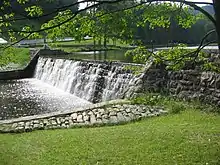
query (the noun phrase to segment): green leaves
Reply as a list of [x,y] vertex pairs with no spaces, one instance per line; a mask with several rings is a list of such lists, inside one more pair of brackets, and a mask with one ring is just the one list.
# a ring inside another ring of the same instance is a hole
[[29,14],[28,15],[33,17],[34,16],[39,16],[43,15],[43,9],[39,6],[31,6],[26,8],[25,7],[25,11]]
[[187,49],[186,45],[182,44],[180,44],[172,48],[165,50],[161,50],[157,52],[153,53],[149,52],[146,48],[147,47],[137,47],[136,49],[132,50],[128,50],[125,55],[126,56],[132,58],[134,62],[143,63],[149,62],[149,61],[153,60],[156,64],[160,64],[161,63],[166,64],[166,69],[171,70],[180,70],[186,67],[190,64],[191,65],[196,65],[200,67],[204,70],[209,70],[213,71],[220,72],[219,65],[219,63],[214,60],[212,61],[209,60],[214,57],[212,57],[206,53],[202,51],[198,52],[195,48],[195,50],[191,50]]
[[133,62],[142,63],[146,63],[149,59],[151,56],[151,52],[150,52],[145,48],[147,47],[140,46],[138,47],[133,50],[128,50],[125,54],[126,57],[128,57],[132,58]]
[[25,4],[30,1],[28,0],[18,0],[16,1],[20,4]]

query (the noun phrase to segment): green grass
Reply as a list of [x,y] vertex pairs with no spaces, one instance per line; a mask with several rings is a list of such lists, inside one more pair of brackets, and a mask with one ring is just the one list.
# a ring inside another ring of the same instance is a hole
[[73,52],[85,51],[102,50],[115,49],[126,48],[130,45],[128,44],[126,44],[119,41],[116,41],[116,45],[114,45],[111,41],[107,43],[107,48],[106,48],[102,45],[100,46],[96,45],[95,49],[93,45],[93,40],[82,40],[81,42],[77,41],[70,41],[60,42],[50,43],[49,45],[53,48],[57,48],[65,51],[70,53]]
[[[72,46],[77,45],[93,45],[94,43],[95,42],[91,39],[87,40],[83,40],[79,42],[80,41],[69,41],[57,42],[50,44],[53,45],[58,46],[67,45],[71,45],[69,46],[74,45]],[[124,43],[118,40],[116,42],[117,47],[118,46],[126,47],[130,45],[125,43]],[[113,43],[114,42],[110,41],[106,44],[111,45],[113,45]],[[96,41],[96,44],[98,44],[98,41]]]
[[131,100],[132,104],[144,104],[154,106],[161,106],[163,107],[171,113],[175,114],[190,109],[207,112],[216,113],[220,114],[220,108],[216,106],[208,104],[201,103],[199,100],[195,100],[187,101],[187,102],[177,98],[169,96],[170,95],[162,95],[158,93],[142,93],[144,94],[140,94],[136,97],[132,99]]
[[80,164],[85,165],[89,164],[93,165],[98,164],[107,165],[111,164],[116,165],[134,165],[138,164],[145,165],[169,165],[173,164],[184,165],[200,165],[208,163],[210,165],[216,165],[220,164],[220,115],[203,113],[195,110],[190,110],[179,113],[161,117],[148,119],[126,125],[95,128],[84,128],[61,130],[36,131],[31,133],[17,134],[0,134],[0,164],[5,165],[59,165],[61,164],[68,165]]
[[12,47],[8,48],[4,50],[0,50],[0,66],[4,66],[10,64],[8,63],[12,63],[19,64],[21,66],[23,66],[27,64],[30,60],[30,56],[29,49],[27,48],[17,48]]

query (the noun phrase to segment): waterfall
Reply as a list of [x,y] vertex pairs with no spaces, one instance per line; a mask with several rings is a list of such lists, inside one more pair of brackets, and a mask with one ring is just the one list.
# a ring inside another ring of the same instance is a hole
[[123,70],[123,67],[104,63],[98,63],[82,61],[76,61],[63,59],[59,59],[45,58],[40,57],[37,65],[34,77],[40,80],[58,88],[82,98],[91,102],[97,102],[110,100],[114,99],[123,98],[125,93],[131,86],[135,86],[135,82],[139,79],[131,73],[127,71]]

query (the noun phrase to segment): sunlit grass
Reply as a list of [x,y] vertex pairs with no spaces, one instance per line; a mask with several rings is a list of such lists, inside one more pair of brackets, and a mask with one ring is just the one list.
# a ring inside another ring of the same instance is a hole
[[169,164],[196,165],[207,164],[216,165],[220,163],[220,115],[203,113],[196,110],[187,110],[180,113],[156,118],[146,119],[142,121],[120,126],[114,126],[95,128],[85,128],[61,130],[39,131],[21,134],[4,134],[0,135],[0,164],[5,165],[28,165],[67,164],[71,165],[76,164],[98,164],[109,165],[107,164],[119,165],[123,164],[130,165],[138,164],[155,165],[171,165]]

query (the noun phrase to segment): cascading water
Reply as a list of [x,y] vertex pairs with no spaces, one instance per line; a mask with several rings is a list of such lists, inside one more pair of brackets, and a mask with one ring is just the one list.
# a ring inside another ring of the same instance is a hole
[[97,102],[110,100],[114,99],[123,98],[125,93],[131,86],[135,86],[135,81],[136,83],[138,78],[131,73],[127,71],[123,70],[123,66],[118,66],[102,63],[98,64],[98,63],[87,62],[83,61],[77,61],[61,59],[44,58],[40,57],[36,69],[35,74],[35,78],[52,85],[65,91],[87,100],[94,103]]

